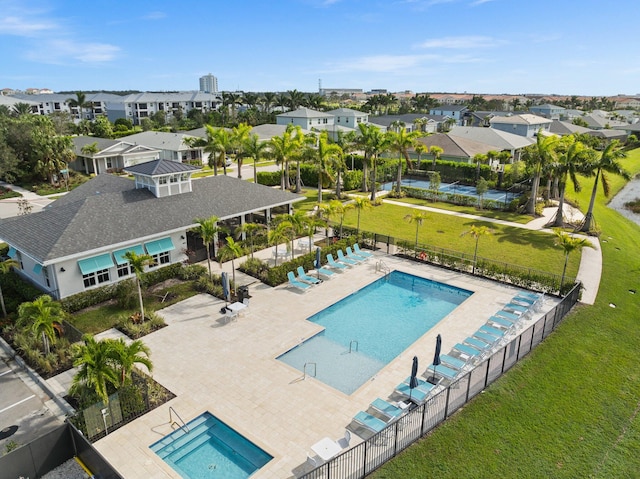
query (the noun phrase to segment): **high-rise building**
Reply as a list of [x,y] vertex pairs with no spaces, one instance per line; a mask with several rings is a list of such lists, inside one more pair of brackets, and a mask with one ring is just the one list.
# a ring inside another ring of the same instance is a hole
[[218,84],[217,77],[216,77],[210,73],[204,76],[200,77],[199,82],[200,86],[198,91],[209,93],[218,93]]

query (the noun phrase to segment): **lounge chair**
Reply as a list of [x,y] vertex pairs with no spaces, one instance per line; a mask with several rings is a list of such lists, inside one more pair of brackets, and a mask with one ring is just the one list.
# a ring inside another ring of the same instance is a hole
[[318,284],[322,282],[320,279],[307,275],[302,266],[297,267],[298,279],[304,282],[311,284]]
[[357,260],[350,258],[345,257],[343,251],[338,249],[337,254],[338,258],[337,261],[353,266],[358,264],[358,263],[364,261],[362,260]]
[[466,344],[458,343],[452,348],[456,351],[463,356],[466,356],[469,360],[481,358],[483,355],[483,351]]
[[316,270],[317,273],[326,277],[330,277],[334,275],[336,273],[335,272],[329,269],[323,268],[323,267],[316,268]]
[[289,285],[304,291],[308,290],[311,286],[310,284],[304,283],[296,279],[294,273],[290,271],[287,275],[289,281]]
[[473,334],[474,337],[482,340],[488,343],[492,346],[496,343],[499,338],[493,335],[483,331],[479,330]]
[[489,334],[496,337],[497,339],[501,338],[505,335],[506,331],[504,329],[500,329],[492,326],[488,324],[483,324],[478,330],[478,331]]
[[516,314],[518,313],[523,314],[529,311],[530,307],[514,303],[508,303],[502,308],[505,310],[509,311],[511,310],[516,312]]
[[468,337],[463,342],[481,351],[485,351],[491,348],[494,342],[493,337],[490,341],[486,341],[482,339],[474,337]]
[[508,320],[511,320],[515,322],[519,321],[521,319],[521,315],[515,314],[515,313],[504,310],[499,310],[501,311],[496,312],[494,316],[496,316],[504,318]]
[[509,329],[513,328],[516,324],[514,321],[496,316],[491,316],[488,321],[489,322],[496,325],[501,328]]
[[364,261],[368,259],[368,257],[363,256],[356,254],[352,251],[351,247],[346,247],[346,257],[347,257],[356,261],[360,262]]
[[[408,399],[416,404],[421,405],[430,397],[431,391],[427,391],[418,387],[411,389],[408,383],[405,382],[400,384],[396,387],[395,392],[403,398]],[[431,384],[431,388],[435,387],[432,383],[423,382],[426,384]]]
[[398,418],[404,414],[406,410],[379,398],[378,398],[372,402],[370,406],[375,412],[384,416],[390,421]]
[[359,256],[366,257],[370,257],[374,254],[360,249],[358,242],[353,245],[353,252]]
[[532,293],[527,291],[523,291],[518,294],[521,296],[527,297],[534,300],[537,300],[543,297],[544,296],[537,293]]
[[356,414],[353,420],[356,424],[369,431],[373,433],[378,433],[384,429],[388,424],[380,419],[365,412],[361,411]]
[[327,260],[328,266],[329,266],[335,269],[346,269],[348,266],[345,264],[336,262],[333,257],[332,254],[327,254]]
[[[425,392],[429,392],[433,389],[434,385],[433,383],[417,378],[416,377],[418,385],[413,389],[420,389],[420,390]],[[403,384],[409,385],[410,383],[410,376],[409,376],[404,380]]]
[[512,303],[521,304],[529,307],[533,306],[536,302],[534,299],[519,295],[513,297],[511,301]]
[[430,376],[435,377],[440,376],[446,378],[444,379],[453,380],[459,375],[460,371],[456,369],[453,369],[442,364],[435,366],[435,368],[433,364],[428,367],[427,372]]
[[467,361],[445,354],[441,354],[440,357],[442,363],[455,369],[461,369],[465,367],[467,363]]

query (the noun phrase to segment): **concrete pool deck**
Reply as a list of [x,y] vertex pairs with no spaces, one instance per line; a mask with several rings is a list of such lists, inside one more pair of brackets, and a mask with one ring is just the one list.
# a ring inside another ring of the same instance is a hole
[[[378,397],[387,398],[410,371],[412,356],[417,355],[420,361],[420,372],[424,372],[432,360],[436,334],[442,334],[444,353],[471,334],[515,295],[518,289],[470,276],[377,253],[369,261],[341,273],[304,293],[282,286],[274,288],[258,283],[250,285],[250,307],[236,320],[226,324],[219,310],[225,303],[208,295],[199,295],[160,311],[169,326],[142,339],[151,348],[155,379],[177,395],[175,399],[101,439],[94,445],[125,478],[160,478],[179,477],[177,473],[152,452],[149,446],[172,431],[169,422],[169,405],[187,422],[207,410],[272,455],[274,459],[251,477],[260,478],[289,478],[301,472],[311,446],[324,437],[340,438],[355,414]],[[306,318],[381,277],[382,273],[376,271],[377,261],[382,261],[390,268],[474,291],[472,296],[351,395],[346,395],[312,378],[303,379],[299,371],[274,358],[320,331],[320,326],[307,322]],[[238,284],[246,284],[256,280],[237,273]],[[550,309],[557,301],[548,297],[543,311]],[[361,440],[354,435],[351,446]]]

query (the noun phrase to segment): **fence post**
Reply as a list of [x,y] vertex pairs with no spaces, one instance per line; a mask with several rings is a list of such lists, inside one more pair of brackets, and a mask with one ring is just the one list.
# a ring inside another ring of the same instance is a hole
[[444,418],[443,420],[447,418],[448,416],[449,401],[451,386],[450,384],[447,388],[447,393],[446,397],[445,410]]
[[363,473],[362,478],[366,477],[367,473],[366,468],[367,459],[368,445],[368,441],[365,441],[364,444],[363,464],[363,468],[362,469]]

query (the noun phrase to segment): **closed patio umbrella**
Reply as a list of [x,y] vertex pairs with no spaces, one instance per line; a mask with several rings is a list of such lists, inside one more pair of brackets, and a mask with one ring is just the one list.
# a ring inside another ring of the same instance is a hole
[[435,352],[434,356],[433,365],[434,374],[432,380],[433,378],[433,382],[437,382],[435,375],[437,365],[441,364],[440,356],[442,339],[440,334],[438,334],[436,340]]
[[318,246],[318,248],[316,248],[315,262],[315,267],[318,272],[317,273],[318,278],[320,277],[320,273],[319,270],[321,267],[321,250]]
[[223,293],[225,300],[225,307],[229,299],[230,288],[229,281],[228,273],[224,272],[222,272],[221,277],[222,283]]
[[409,400],[411,400],[411,398],[412,390],[417,387],[419,383],[418,382],[417,376],[418,372],[418,360],[417,356],[414,356],[413,359],[411,374],[409,382],[410,394]]

